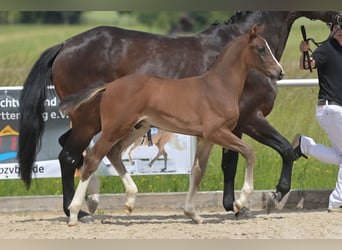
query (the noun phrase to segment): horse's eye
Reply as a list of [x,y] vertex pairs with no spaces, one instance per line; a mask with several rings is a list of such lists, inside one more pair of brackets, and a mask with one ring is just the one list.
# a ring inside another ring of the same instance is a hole
[[264,53],[265,51],[265,47],[258,47],[257,49],[259,53]]

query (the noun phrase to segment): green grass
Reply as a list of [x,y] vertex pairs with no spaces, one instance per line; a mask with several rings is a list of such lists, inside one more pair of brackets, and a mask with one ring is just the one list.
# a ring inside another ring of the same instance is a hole
[[[39,25],[2,25],[0,29],[0,65],[1,85],[5,86],[22,84],[31,67],[42,51],[51,46],[58,43],[71,36],[93,27],[92,25],[63,26]],[[319,143],[327,144],[328,140],[318,125],[315,119],[315,104],[317,97],[317,87],[280,87],[274,108],[268,119],[273,126],[283,135],[291,141],[294,135],[298,132],[314,137]],[[311,21],[304,19],[299,19],[294,24],[281,61],[286,73],[286,78],[316,78],[316,72],[302,71],[298,69],[298,61],[300,54],[298,47],[301,39],[300,25],[305,23],[308,37],[313,37],[319,41],[324,40],[328,35],[328,29],[325,24],[318,21]],[[335,184],[337,172],[337,166],[322,163],[312,159],[306,160],[302,159],[295,163],[292,180],[292,189],[332,189]],[[255,189],[259,190],[268,189],[274,189],[280,175],[282,161],[277,152],[245,136],[244,140],[254,147],[257,158],[255,169]],[[59,178],[34,179],[30,191],[26,190],[21,180],[0,180],[0,196],[61,194],[61,182]],[[189,183],[189,175],[164,175],[162,176],[132,176],[136,182],[140,192],[168,192],[187,191]],[[200,191],[222,190],[223,184],[221,169],[221,148],[215,146],[210,156],[207,172],[200,187]],[[123,193],[124,189],[119,177],[100,177],[102,193]],[[242,186],[245,165],[244,160],[240,157],[235,188],[239,190]],[[147,27],[138,26],[127,26],[127,28],[150,31]]]

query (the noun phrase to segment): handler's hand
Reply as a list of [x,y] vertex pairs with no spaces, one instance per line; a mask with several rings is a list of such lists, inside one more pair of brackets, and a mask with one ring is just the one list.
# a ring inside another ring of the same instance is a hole
[[308,41],[301,41],[299,48],[300,52],[305,52],[309,50],[310,49],[310,45]]

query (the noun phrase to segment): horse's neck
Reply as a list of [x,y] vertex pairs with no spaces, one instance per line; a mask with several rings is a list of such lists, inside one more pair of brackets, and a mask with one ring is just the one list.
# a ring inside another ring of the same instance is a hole
[[[208,70],[204,76],[210,83],[210,79],[216,79],[215,83],[216,85],[220,84],[223,90],[229,89],[229,92],[237,96],[241,95],[246,77],[248,68],[247,64],[244,60],[244,51],[247,45],[247,41],[243,36],[232,43],[226,46],[215,63],[210,70]],[[244,42],[244,46],[240,45]]]
[[291,28],[295,20],[300,17],[299,12],[281,11],[269,11],[264,14],[265,28],[263,33],[263,37],[267,40],[269,45],[278,61],[280,59],[284,50]]

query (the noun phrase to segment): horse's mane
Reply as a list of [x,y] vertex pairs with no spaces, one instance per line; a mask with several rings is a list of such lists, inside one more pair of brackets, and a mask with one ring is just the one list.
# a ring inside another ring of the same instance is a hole
[[212,30],[221,29],[225,30],[229,29],[231,35],[235,36],[243,33],[247,30],[255,23],[259,25],[260,24],[264,22],[264,17],[265,13],[261,11],[238,11],[232,16],[227,20],[221,23],[221,22],[216,21],[212,23],[208,29],[200,33],[200,34],[204,34],[208,32],[212,32]]
[[263,16],[261,11],[238,11],[230,18],[228,20],[224,22],[224,24],[229,25],[238,23],[241,24],[241,21],[247,24],[247,25],[251,25],[254,23],[260,24],[263,20]]

